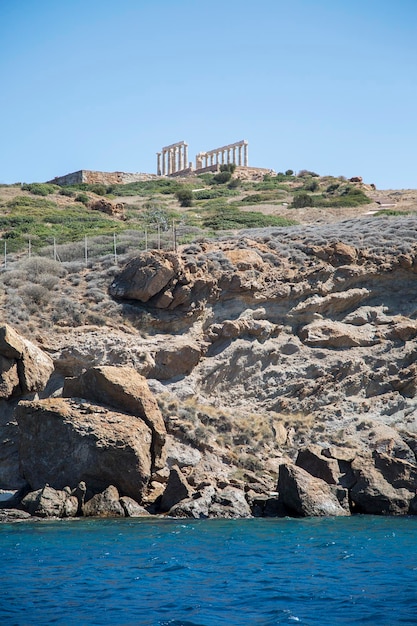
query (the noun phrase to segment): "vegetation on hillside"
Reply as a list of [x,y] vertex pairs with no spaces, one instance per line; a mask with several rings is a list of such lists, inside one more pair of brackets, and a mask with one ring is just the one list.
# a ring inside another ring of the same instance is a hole
[[[290,169],[276,175],[267,173],[261,181],[242,181],[236,177],[234,165],[222,165],[218,174],[209,173],[185,179],[155,177],[149,180],[121,185],[85,184],[63,187],[47,183],[34,183],[4,187],[9,193],[5,195],[0,192],[0,234],[9,252],[17,252],[30,246],[37,252],[53,244],[62,245],[94,237],[120,235],[125,231],[147,233],[150,237],[158,235],[158,246],[165,246],[164,233],[168,233],[174,223],[177,230],[177,243],[183,243],[224,230],[286,226],[297,223],[297,210],[289,216],[289,208],[316,207],[328,209],[361,206],[371,201],[361,187],[346,182],[345,178],[321,177],[311,170],[303,170],[296,174]],[[125,220],[92,210],[89,205],[100,197],[112,203],[123,201],[125,208]],[[167,245],[171,245],[171,240],[167,234]]]

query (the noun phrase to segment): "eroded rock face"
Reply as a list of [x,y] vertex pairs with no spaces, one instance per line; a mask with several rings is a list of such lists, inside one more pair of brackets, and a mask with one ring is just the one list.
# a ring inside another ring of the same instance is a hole
[[16,413],[20,434],[19,452],[22,475],[33,489],[41,488],[47,483],[56,489],[62,489],[67,485],[73,488],[81,481],[85,481],[90,489],[100,492],[111,484],[116,486],[122,494],[140,500],[145,491],[151,472],[151,432],[144,422],[132,416],[87,403],[59,398],[36,401],[23,401],[18,405]]
[[123,367],[102,366],[89,369],[78,378],[66,379],[63,392],[64,397],[81,397],[119,410],[140,418],[152,432],[152,441],[151,452],[154,470],[163,467],[165,462],[164,447],[166,436],[166,428],[160,411],[156,401],[148,386],[145,378],[136,372],[133,368]]

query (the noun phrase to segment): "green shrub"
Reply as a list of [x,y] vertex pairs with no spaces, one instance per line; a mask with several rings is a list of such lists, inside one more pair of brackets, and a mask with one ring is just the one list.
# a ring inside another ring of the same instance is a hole
[[241,180],[238,178],[232,178],[227,186],[230,189],[235,189],[241,186]]
[[285,172],[285,176],[292,176],[294,175],[294,171],[291,169],[287,169]]
[[213,177],[213,182],[217,184],[223,184],[231,180],[232,175],[230,171],[226,170],[225,171],[221,171]]
[[319,174],[309,170],[303,169],[298,172],[298,177],[304,178],[307,177],[319,177]]
[[231,163],[227,164],[221,164],[220,167],[220,172],[229,172],[232,174],[234,173],[236,168],[236,164],[234,163]]
[[315,196],[315,205],[322,207],[351,207],[360,206],[372,202],[372,200],[360,189],[348,185],[337,190],[339,195],[335,195],[330,198],[325,198],[322,196]]
[[306,191],[312,192],[316,191],[319,187],[319,185],[317,181],[315,180],[311,180],[304,185],[303,189]]
[[59,189],[59,187],[52,184],[42,183],[33,183],[29,184],[23,184],[21,188],[23,191],[27,191],[35,195],[44,196],[57,192]]
[[90,201],[89,196],[85,193],[80,193],[75,197],[75,201],[78,202],[79,202],[85,205],[88,205],[89,201]]
[[382,209],[373,214],[373,216],[379,217],[380,216],[401,216],[408,215],[412,213],[412,211],[401,211],[393,209]]
[[310,195],[306,193],[302,192],[301,192],[294,195],[293,201],[291,205],[292,208],[297,208],[312,207],[315,205],[314,198]]
[[240,211],[235,207],[229,205],[225,205],[212,213],[203,220],[203,225],[207,228],[215,230],[220,230],[250,228],[259,228],[271,226],[276,226],[280,227],[293,225],[297,222],[279,216],[265,215],[261,213],[252,211]]
[[60,195],[68,197],[74,197],[76,193],[74,190],[69,189],[65,187],[64,187],[60,189],[59,194]]
[[181,207],[191,207],[193,203],[193,193],[191,189],[184,187],[177,191],[175,195],[180,203]]

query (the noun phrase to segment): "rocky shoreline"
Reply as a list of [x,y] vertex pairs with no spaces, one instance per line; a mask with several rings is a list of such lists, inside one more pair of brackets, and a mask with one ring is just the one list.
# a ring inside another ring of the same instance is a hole
[[364,241],[360,247],[349,228],[346,237],[307,240],[297,229],[184,246],[177,253],[148,251],[131,260],[108,285],[111,297],[124,305],[127,317],[135,320],[135,331],[87,327],[52,333],[41,346],[19,335],[9,324],[0,328],[0,489],[14,492],[14,499],[0,501],[0,521],[45,518],[169,515],[174,517],[337,516],[357,514],[414,515],[417,511],[417,369],[417,297],[414,292],[417,272],[417,240],[415,219],[403,218],[399,225],[407,230],[409,242],[400,249],[387,245],[383,252]]

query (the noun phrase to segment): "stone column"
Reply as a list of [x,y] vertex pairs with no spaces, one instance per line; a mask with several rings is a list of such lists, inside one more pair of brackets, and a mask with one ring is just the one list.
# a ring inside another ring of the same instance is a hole
[[214,155],[212,154],[210,154],[210,164],[212,167],[214,160]]
[[184,144],[184,164],[185,168],[187,168],[189,167],[188,158],[188,145],[186,144]]
[[236,146],[234,146],[233,149],[232,153],[233,157],[233,163],[236,164]]
[[244,166],[248,167],[248,145],[246,144],[244,144]]
[[160,176],[161,174],[161,153],[158,152],[157,155],[157,175]]
[[241,166],[242,164],[242,147],[240,144],[238,147],[238,165]]

